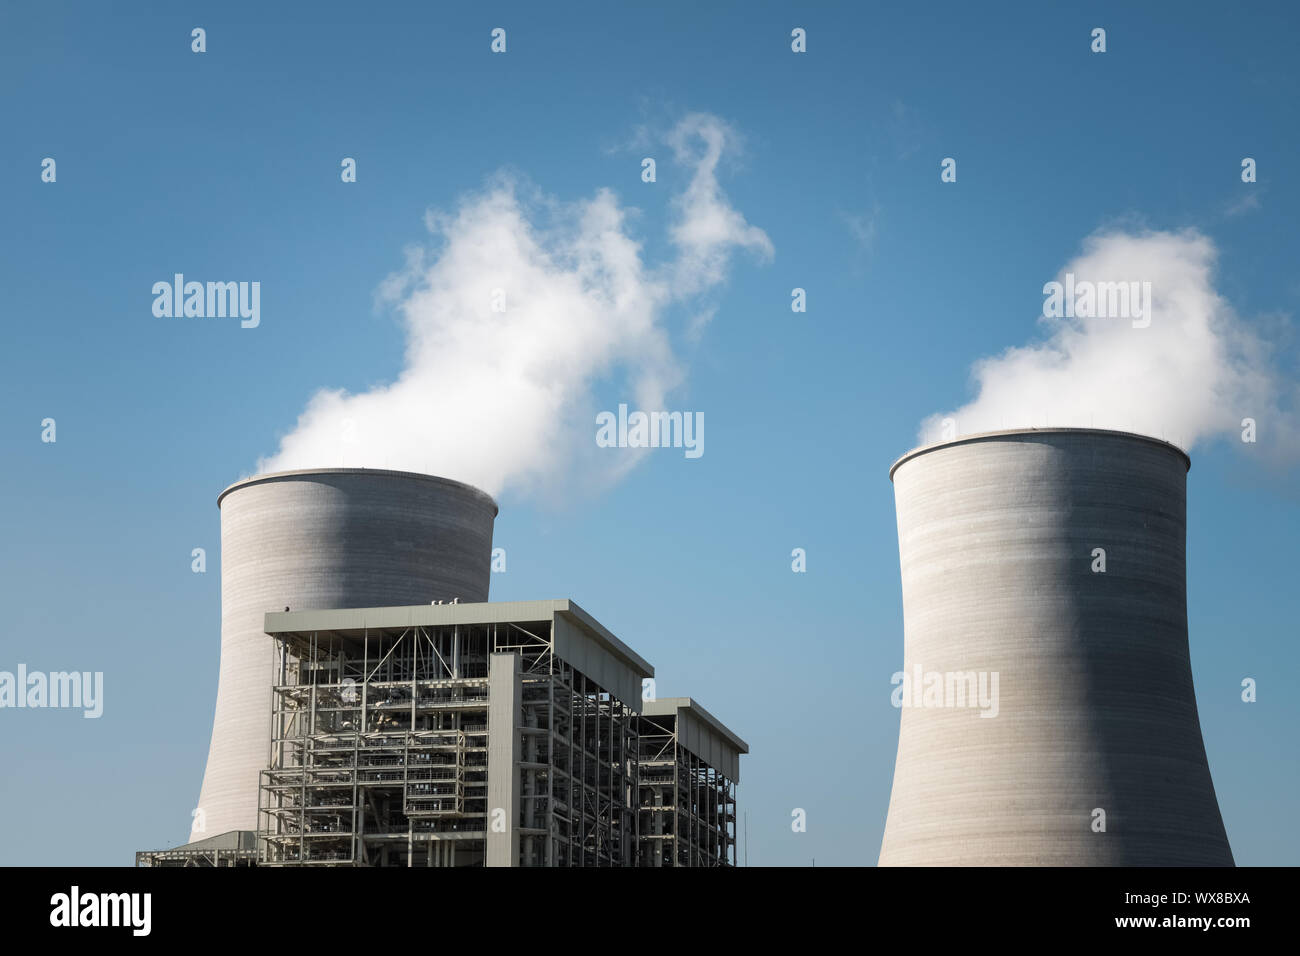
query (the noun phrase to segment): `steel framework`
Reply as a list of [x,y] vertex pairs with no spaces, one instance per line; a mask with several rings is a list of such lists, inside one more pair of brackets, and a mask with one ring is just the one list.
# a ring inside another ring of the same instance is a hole
[[[259,791],[258,860],[263,865],[483,866],[491,830],[511,832],[510,866],[633,866],[637,849],[637,743],[634,715],[624,703],[556,654],[550,621],[373,628],[358,636],[319,631],[278,634],[269,766],[261,775]],[[490,686],[499,654],[518,657],[517,704],[510,715],[513,733],[489,733]],[[518,798],[508,810],[488,805],[488,765],[495,748],[501,748],[518,780]]]
[[249,831],[230,831],[221,835],[170,849],[137,851],[135,855],[135,867],[186,867],[209,868],[244,867],[256,865],[257,849],[253,833]]
[[678,713],[643,715],[638,718],[639,754],[639,817],[640,863],[644,866],[736,866],[736,810],[735,783],[683,746],[678,733]]

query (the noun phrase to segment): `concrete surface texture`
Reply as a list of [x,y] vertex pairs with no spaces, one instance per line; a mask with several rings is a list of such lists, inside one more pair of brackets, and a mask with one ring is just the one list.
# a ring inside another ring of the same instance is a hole
[[894,692],[920,685],[904,704],[890,805],[879,859],[880,865],[1233,865],[1207,761],[1192,683],[1186,618],[1185,519],[1188,459],[1183,452],[1154,438],[1092,429],[1050,429],[989,433],[916,449],[890,470],[895,488],[905,624],[903,674]]
[[488,599],[493,524],[498,508],[488,495],[466,484],[425,475],[362,468],[289,472],[254,477],[231,486],[220,496],[222,561],[222,626],[220,674],[211,744],[191,841],[227,831],[256,829],[259,773],[268,764],[274,641],[264,633],[264,615],[269,611],[427,604],[436,599],[481,602]]

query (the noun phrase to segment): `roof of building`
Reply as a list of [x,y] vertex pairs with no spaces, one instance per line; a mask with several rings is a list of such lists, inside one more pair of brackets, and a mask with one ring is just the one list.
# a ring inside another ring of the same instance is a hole
[[654,677],[654,667],[570,599],[555,599],[535,601],[461,603],[349,609],[324,609],[266,613],[264,630],[271,635],[328,632],[348,636],[362,636],[366,630],[392,630],[415,626],[430,627],[460,624],[480,624],[541,621],[560,616],[574,624],[616,658],[643,677]]
[[234,830],[174,847],[157,850],[139,851],[154,854],[180,854],[194,852],[203,852],[215,850],[244,850],[251,851],[256,849],[256,835],[254,831]]
[[689,710],[692,714],[729,743],[740,755],[749,753],[748,744],[695,700],[689,697],[676,697],[642,701],[642,713],[647,716],[662,716],[676,713],[680,710]]

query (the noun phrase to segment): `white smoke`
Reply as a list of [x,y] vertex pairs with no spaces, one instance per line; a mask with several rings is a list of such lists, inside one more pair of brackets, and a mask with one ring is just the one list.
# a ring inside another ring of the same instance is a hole
[[552,493],[568,480],[595,487],[616,480],[639,460],[642,449],[597,449],[594,387],[621,382],[622,390],[603,403],[612,410],[620,400],[646,411],[666,410],[666,397],[685,380],[683,367],[673,349],[666,314],[675,304],[712,313],[697,297],[724,281],[732,254],[739,247],[769,259],[773,250],[769,238],[729,204],[716,179],[720,158],[737,143],[733,131],[715,116],[692,113],[672,130],[667,142],[690,173],[687,185],[673,200],[669,235],[674,257],[652,268],[627,225],[630,214],[606,188],[586,200],[568,203],[526,189],[512,177],[498,176],[482,193],[465,199],[453,215],[429,213],[428,226],[443,241],[438,252],[411,251],[406,269],[386,279],[380,296],[394,303],[408,335],[404,368],[392,383],[357,394],[329,388],[315,394],[276,454],[258,463],[262,472],[312,467],[359,466],[424,472],[465,481],[495,495],[506,489]]
[[1279,375],[1266,344],[1213,287],[1216,250],[1210,239],[1192,229],[1178,232],[1102,233],[1086,239],[1082,254],[1063,269],[1058,282],[1071,272],[1075,282],[1150,282],[1149,325],[1123,318],[1040,318],[1046,333],[1044,342],[1011,348],[999,356],[978,360],[971,371],[978,392],[974,400],[957,410],[931,416],[921,424],[920,442],[1006,428],[1064,426],[1118,429],[1163,438],[1186,448],[1217,436],[1230,435],[1239,441],[1245,417],[1258,423],[1258,441],[1289,457],[1297,448],[1295,377]]

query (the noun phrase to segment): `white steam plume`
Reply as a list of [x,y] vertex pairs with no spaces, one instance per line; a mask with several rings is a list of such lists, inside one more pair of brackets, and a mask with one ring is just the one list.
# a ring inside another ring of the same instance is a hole
[[1240,436],[1244,417],[1258,422],[1260,443],[1269,442],[1271,451],[1290,458],[1297,450],[1295,378],[1278,374],[1266,344],[1234,311],[1212,284],[1216,250],[1211,240],[1193,229],[1179,232],[1101,233],[1086,239],[1082,254],[1067,265],[1056,281],[1073,273],[1074,283],[1150,282],[1149,315],[1137,320],[1120,317],[1043,317],[1046,340],[976,361],[971,373],[978,390],[974,400],[957,410],[931,416],[921,424],[920,442],[1007,428],[1064,426],[1118,429],[1163,438],[1187,448],[1219,435]]
[[674,127],[668,143],[691,173],[684,191],[673,200],[669,238],[675,252],[671,260],[652,267],[643,262],[641,245],[627,230],[628,212],[606,188],[584,201],[568,203],[531,193],[510,177],[498,176],[481,194],[465,199],[453,215],[429,214],[428,227],[444,241],[435,255],[412,251],[406,269],[386,280],[380,296],[395,303],[408,335],[404,367],[394,382],[357,394],[327,388],[315,394],[276,454],[259,462],[260,472],[346,465],[430,473],[469,482],[496,496],[504,489],[553,493],[569,480],[596,487],[616,480],[639,460],[642,449],[600,449],[595,446],[595,384],[610,381],[624,383],[614,399],[646,411],[666,410],[665,398],[685,377],[672,345],[665,313],[677,303],[708,309],[692,299],[723,282],[732,253],[740,247],[770,258],[772,242],[730,205],[717,183],[717,163],[736,138],[727,125],[712,115],[691,114]]

